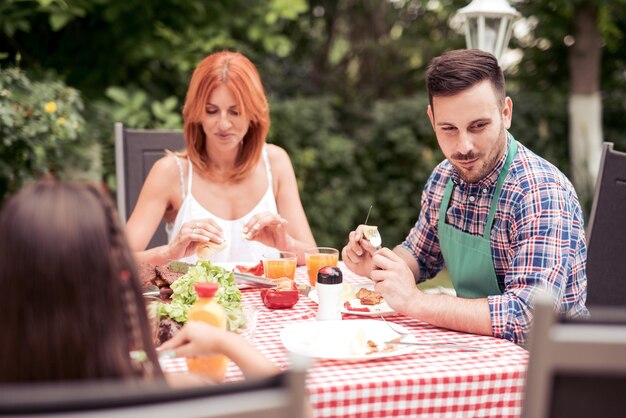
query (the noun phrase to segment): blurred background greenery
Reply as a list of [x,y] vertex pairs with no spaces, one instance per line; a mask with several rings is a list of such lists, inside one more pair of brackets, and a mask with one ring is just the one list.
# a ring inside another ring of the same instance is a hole
[[[446,50],[465,47],[465,38],[450,26],[450,19],[467,0],[148,0],[140,2],[120,0],[5,0],[0,3],[0,200],[31,179],[51,170],[62,176],[97,179],[115,191],[113,123],[119,121],[132,128],[181,128],[181,106],[193,67],[208,53],[225,49],[241,51],[258,66],[270,98],[272,125],[268,140],[285,148],[292,158],[306,212],[319,245],[342,248],[348,232],[363,221],[370,205],[374,205],[369,223],[378,224],[388,247],[401,242],[419,214],[421,190],[429,174],[442,157],[427,118],[424,73],[430,60]],[[584,2],[599,10],[596,23],[602,37],[601,84],[604,138],[616,143],[616,149],[626,149],[626,51],[623,40],[626,29],[626,0],[523,0],[510,2],[524,16],[510,43],[511,59],[506,68],[508,90],[514,101],[513,136],[569,174],[568,151],[568,58],[575,6]]]

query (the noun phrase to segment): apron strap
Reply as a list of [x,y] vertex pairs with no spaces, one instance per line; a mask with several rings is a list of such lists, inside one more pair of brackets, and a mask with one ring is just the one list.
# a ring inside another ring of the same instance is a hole
[[[511,164],[518,152],[518,144],[511,134],[508,134],[510,138],[510,142],[508,150],[508,154],[502,170],[498,178],[497,185],[495,190],[483,236],[486,239],[490,239],[490,231],[491,231],[499,198],[503,184]],[[449,205],[450,198],[454,187],[454,184],[451,177],[447,182],[444,194],[442,198],[442,203],[439,214],[439,224],[446,224],[446,215]]]
[[496,188],[494,192],[493,199],[484,232],[483,237],[488,240],[490,239],[490,232],[492,228],[496,210],[502,187],[509,170],[511,164],[517,154],[518,148],[517,141],[509,133],[510,141],[508,150],[508,154],[504,165],[498,179]]
[[439,225],[444,225],[446,222],[446,215],[449,205],[450,198],[454,187],[454,184],[451,177],[447,183],[444,194],[442,199],[442,203],[439,214]]

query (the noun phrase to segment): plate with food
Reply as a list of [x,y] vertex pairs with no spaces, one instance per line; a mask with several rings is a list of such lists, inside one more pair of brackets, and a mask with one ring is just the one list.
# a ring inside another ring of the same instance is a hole
[[[395,314],[395,311],[389,306],[380,293],[374,291],[374,283],[362,284],[349,284],[343,283],[340,297],[341,307],[341,313],[365,316],[378,316]],[[316,289],[312,289],[307,296],[316,303],[320,303]]]
[[[294,353],[315,358],[352,361],[370,360],[403,355],[413,352],[418,347],[409,345],[398,345],[389,342],[399,338],[398,334],[381,320],[362,319],[360,320],[316,321],[307,321],[292,323],[283,328],[280,335],[281,341],[287,350]],[[395,324],[399,331],[410,333],[401,340],[405,342],[416,342],[415,337],[403,326]]]
[[264,276],[263,265],[262,261],[244,261],[242,262],[214,262],[213,264],[224,268],[229,271],[238,272],[247,274],[251,274],[256,276],[263,277]]
[[[154,313],[157,317],[159,322],[155,344],[158,345],[175,335],[188,318],[188,312],[197,298],[194,285],[199,282],[210,282],[217,283],[222,291],[216,294],[216,300],[223,308],[227,317],[227,330],[235,332],[245,326],[247,319],[241,300],[241,293],[238,289],[231,272],[218,265],[205,261],[201,261],[194,265],[184,265],[178,262],[169,262],[167,270],[177,274],[176,279],[172,281],[169,287],[171,291],[168,299],[154,304]],[[164,274],[164,270],[155,270],[158,278],[164,280],[170,276]],[[158,279],[150,282],[158,286]],[[145,268],[146,272],[152,274],[150,269]]]
[[262,260],[257,262],[253,261],[237,262],[220,262],[212,263],[234,273],[238,288],[242,289],[252,287],[270,287],[276,284],[265,279]]

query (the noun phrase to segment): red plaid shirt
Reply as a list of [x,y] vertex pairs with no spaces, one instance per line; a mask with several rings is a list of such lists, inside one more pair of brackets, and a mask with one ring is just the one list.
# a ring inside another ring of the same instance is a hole
[[[553,294],[558,311],[568,316],[583,316],[588,314],[585,304],[587,287],[585,268],[586,252],[583,214],[575,191],[569,180],[554,166],[519,143],[519,150],[506,177],[498,202],[490,238],[495,271],[502,294],[488,297],[493,335],[522,344],[532,322],[531,298],[539,288]],[[506,153],[488,176],[477,183],[465,183],[447,160],[439,164],[432,173],[424,189],[421,200],[422,208],[418,220],[401,246],[413,253],[420,270],[420,282],[433,277],[445,266],[438,238],[438,217],[446,184],[451,176],[455,184],[446,218],[449,224],[467,233],[482,236],[486,223],[497,181],[506,157]]]

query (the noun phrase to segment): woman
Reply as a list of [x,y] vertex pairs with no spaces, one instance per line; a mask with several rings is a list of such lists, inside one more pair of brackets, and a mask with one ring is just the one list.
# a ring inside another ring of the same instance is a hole
[[[278,250],[298,253],[298,264],[304,264],[304,249],[316,246],[300,200],[294,172],[288,154],[280,147],[265,143],[270,124],[268,104],[259,75],[254,65],[242,54],[230,52],[218,52],[205,58],[194,71],[188,90],[183,111],[185,144],[185,151],[177,155],[169,155],[156,162],[147,178],[126,228],[131,248],[136,252],[139,261],[161,264],[171,259],[183,259],[189,262],[196,261],[196,249],[205,245],[216,245],[225,247],[210,257],[211,261],[234,262],[250,261],[258,262],[264,253],[278,254]],[[145,250],[162,218],[167,221],[168,245]]]
[[[131,253],[110,199],[96,187],[45,180],[25,188],[8,201],[0,214],[0,287],[3,293],[0,315],[3,321],[2,342],[0,346],[0,382],[19,382],[119,378],[124,379],[163,378],[152,339],[143,297]],[[231,358],[247,376],[261,376],[277,373],[277,369],[240,336],[199,323],[190,323],[177,338],[166,346],[181,355],[198,355],[219,352]],[[171,384],[189,383],[188,377],[167,377]]]

